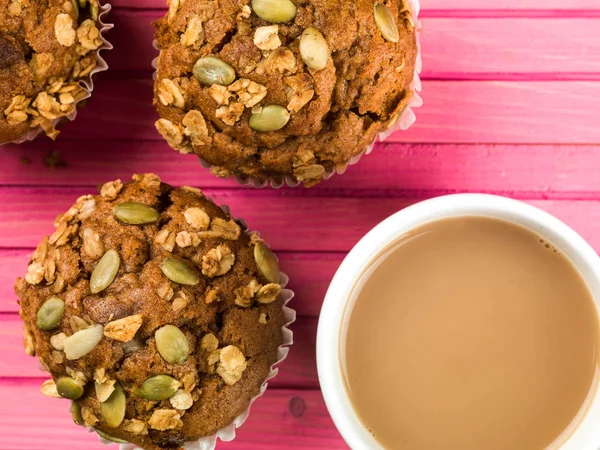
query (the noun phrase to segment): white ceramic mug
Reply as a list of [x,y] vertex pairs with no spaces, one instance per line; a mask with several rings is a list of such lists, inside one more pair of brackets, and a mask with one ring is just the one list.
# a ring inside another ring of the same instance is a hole
[[[446,218],[472,216],[481,216],[501,219],[528,228],[553,245],[569,258],[584,279],[596,302],[596,309],[600,311],[600,258],[585,240],[563,222],[548,213],[522,202],[498,196],[478,194],[459,194],[435,198],[411,206],[389,217],[364,236],[345,258],[331,282],[321,310],[317,336],[317,362],[319,379],[327,407],[338,430],[351,448],[357,450],[382,448],[361,422],[353,408],[345,387],[341,361],[342,331],[352,305],[349,305],[355,283],[363,272],[380,252],[408,231],[430,222]],[[562,436],[548,449],[573,450],[600,450],[600,392],[596,382],[595,392],[591,393],[579,417],[574,420],[572,427],[564,431]]]

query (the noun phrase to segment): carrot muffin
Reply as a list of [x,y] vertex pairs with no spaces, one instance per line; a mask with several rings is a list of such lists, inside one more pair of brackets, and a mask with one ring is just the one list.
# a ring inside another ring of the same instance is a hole
[[196,188],[167,186],[155,174],[135,175],[132,183],[110,182],[101,187],[101,195],[81,197],[68,211],[57,219],[54,235],[45,238],[34,253],[24,278],[17,281],[16,288],[25,327],[25,352],[37,356],[53,377],[42,385],[43,394],[72,400],[73,419],[79,425],[93,427],[106,439],[129,441],[145,449],[181,448],[184,442],[211,435],[248,409],[251,398],[257,395],[277,358],[284,322],[279,271],[276,258],[257,236],[248,232]]
[[390,126],[409,103],[417,53],[415,29],[410,10],[405,0],[233,0],[226,2],[207,0],[170,0],[168,14],[155,23],[157,44],[160,50],[154,102],[161,117],[155,126],[171,147],[184,154],[193,152],[213,166],[213,173],[224,178],[232,175],[264,181],[291,178],[308,186],[318,183],[326,173],[346,167],[353,156],[361,154],[374,140],[377,134]]
[[89,75],[96,65],[96,51],[101,45],[98,17],[99,10],[97,0],[91,0],[87,6],[85,0],[0,0],[0,144],[24,137],[31,129],[40,127],[53,140],[58,134],[55,125],[57,120],[75,112],[75,103],[88,96],[88,92],[77,82]]

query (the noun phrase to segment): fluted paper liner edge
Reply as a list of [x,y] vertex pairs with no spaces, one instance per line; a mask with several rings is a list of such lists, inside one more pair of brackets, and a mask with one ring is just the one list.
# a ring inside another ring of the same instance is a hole
[[[421,24],[418,18],[420,11],[420,0],[405,0],[411,9],[413,22],[415,26],[417,53],[415,64],[414,76],[410,88],[414,92],[411,100],[395,122],[387,129],[377,134],[374,142],[367,147],[364,151],[352,157],[346,165],[325,172],[323,179],[326,180],[332,177],[335,173],[342,174],[346,171],[348,167],[357,163],[363,155],[369,155],[377,142],[384,142],[389,136],[398,131],[404,131],[410,128],[416,122],[416,116],[414,110],[423,105],[423,100],[419,94],[422,89],[420,74],[422,70],[422,63],[420,39],[420,34]],[[232,177],[241,185],[262,188],[270,184],[274,188],[279,188],[285,185],[295,187],[301,184],[290,175],[273,177],[267,180],[260,180],[249,176],[233,175]],[[214,166],[202,158],[198,156],[201,166],[209,170]],[[158,57],[152,61],[152,66],[155,70],[154,75],[155,78],[157,73]],[[153,43],[154,48],[158,50],[156,40]]]
[[[99,7],[98,22],[100,29],[100,37],[102,44],[96,51],[96,65],[89,75],[77,81],[86,91],[86,95],[84,96],[75,103],[75,109],[71,114],[59,118],[52,121],[53,126],[57,127],[62,120],[67,119],[70,121],[74,121],[77,115],[77,105],[81,102],[90,98],[94,89],[93,75],[100,72],[108,70],[108,66],[105,60],[99,53],[103,50],[111,50],[113,47],[104,36],[106,32],[114,27],[114,25],[103,20],[103,16],[107,15],[112,8],[111,3],[107,3]],[[43,130],[39,126],[30,129],[23,135],[16,139],[5,143],[0,142],[0,146],[11,144],[19,144],[33,140],[41,134]]]

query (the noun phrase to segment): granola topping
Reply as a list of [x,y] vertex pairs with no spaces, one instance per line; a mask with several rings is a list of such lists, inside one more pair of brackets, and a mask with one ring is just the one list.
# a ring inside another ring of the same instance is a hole
[[180,420],[181,414],[177,410],[171,409],[159,409],[154,411],[148,422],[151,428],[162,431],[174,429],[181,427],[184,423]]
[[219,356],[219,363],[217,368],[217,372],[225,382],[227,385],[232,385],[238,382],[241,378],[243,373],[247,366],[246,360],[242,352],[237,347],[230,345],[221,350]]
[[248,285],[236,289],[235,293],[236,297],[235,300],[235,304],[243,308],[248,308],[252,306],[255,295],[260,290],[261,286],[256,280],[252,280]]
[[289,99],[288,110],[293,113],[297,112],[312,100],[315,94],[313,87],[312,77],[305,73],[304,73],[288,77],[284,79],[285,84],[290,87],[292,91],[288,97]]
[[82,252],[88,256],[93,259],[99,259],[104,253],[104,246],[99,234],[94,229],[90,228],[85,228],[82,233],[83,235]]
[[146,423],[140,420],[136,419],[132,419],[130,420],[124,420],[124,421],[121,427],[124,431],[139,435],[148,435],[148,427]]
[[186,222],[192,227],[197,230],[203,230],[207,229],[210,223],[210,218],[206,212],[202,208],[196,207],[192,207],[185,210],[184,214]]
[[55,21],[54,30],[55,36],[58,42],[63,46],[68,47],[72,46],[75,42],[76,32],[73,26],[73,20],[69,14],[62,13],[57,16]]
[[281,41],[278,34],[279,30],[279,25],[272,25],[270,26],[265,26],[257,28],[255,32],[254,39],[254,44],[261,50],[269,51],[277,48],[281,46]]
[[242,103],[234,102],[227,106],[222,106],[217,109],[215,116],[229,126],[233,126],[240,120],[242,115],[244,111],[244,106]]
[[218,105],[228,105],[232,97],[235,95],[225,86],[217,84],[213,84],[209,89],[209,93]]
[[271,52],[266,61],[266,66],[267,72],[272,73],[278,72],[284,74],[292,74],[296,72],[297,68],[297,64],[296,59],[292,51],[284,47],[280,47]]
[[226,274],[232,267],[235,261],[235,256],[229,247],[225,245],[219,245],[219,246],[210,250],[202,259],[202,273],[208,277],[217,277]]
[[97,27],[95,22],[91,19],[87,19],[81,24],[77,30],[77,39],[80,47],[77,52],[83,55],[91,51],[97,50],[102,44],[100,37],[100,32]]
[[109,338],[123,342],[128,342],[133,339],[135,335],[141,326],[143,321],[142,316],[138,314],[138,315],[129,316],[121,319],[110,322],[104,326],[104,335]]
[[190,110],[184,117],[182,123],[184,127],[184,134],[191,139],[192,145],[209,145],[211,140],[210,137],[206,122],[201,112],[196,110]]
[[94,426],[99,420],[97,416],[92,412],[91,408],[87,407],[88,406],[85,406],[81,407],[81,414],[85,425],[89,427]]
[[185,46],[193,46],[202,41],[203,29],[202,21],[199,15],[194,15],[189,19],[186,31],[182,34],[181,39],[181,44]]
[[118,180],[110,182],[104,184],[101,189],[101,195],[106,198],[111,200],[115,199],[120,192],[123,186],[121,180]]
[[267,88],[262,85],[245,78],[241,78],[229,86],[228,89],[237,94],[239,101],[244,104],[245,107],[250,108],[256,105],[262,100],[264,99],[267,94]]
[[169,400],[174,409],[181,410],[186,410],[192,407],[193,403],[193,399],[191,394],[180,388]]
[[266,304],[273,303],[271,302],[275,301],[281,292],[281,285],[273,283],[270,283],[261,287],[256,294],[256,299],[259,303]]
[[164,106],[172,105],[178,108],[183,108],[185,104],[185,100],[178,80],[176,79],[173,80],[165,78],[159,82],[158,87],[158,97]]

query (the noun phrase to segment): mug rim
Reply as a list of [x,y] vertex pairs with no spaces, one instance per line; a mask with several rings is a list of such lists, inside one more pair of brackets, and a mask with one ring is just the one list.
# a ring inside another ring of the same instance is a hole
[[[488,194],[469,194],[446,195],[418,202],[395,213],[377,225],[356,244],[344,259],[330,283],[321,310],[318,325],[316,345],[318,376],[325,403],[336,427],[348,445],[354,449],[384,449],[364,426],[353,408],[343,378],[340,352],[341,332],[346,309],[356,282],[362,273],[385,248],[407,232],[419,226],[446,218],[475,216],[500,219],[525,227],[541,236],[561,251],[573,264],[584,280],[593,297],[597,313],[600,309],[600,257],[580,235],[559,219],[549,213],[529,204],[506,197]],[[591,389],[587,409],[583,407],[573,424],[564,431],[564,438],[548,448],[564,450],[597,450],[600,445],[600,428],[594,424],[600,423],[600,390],[597,382]]]

